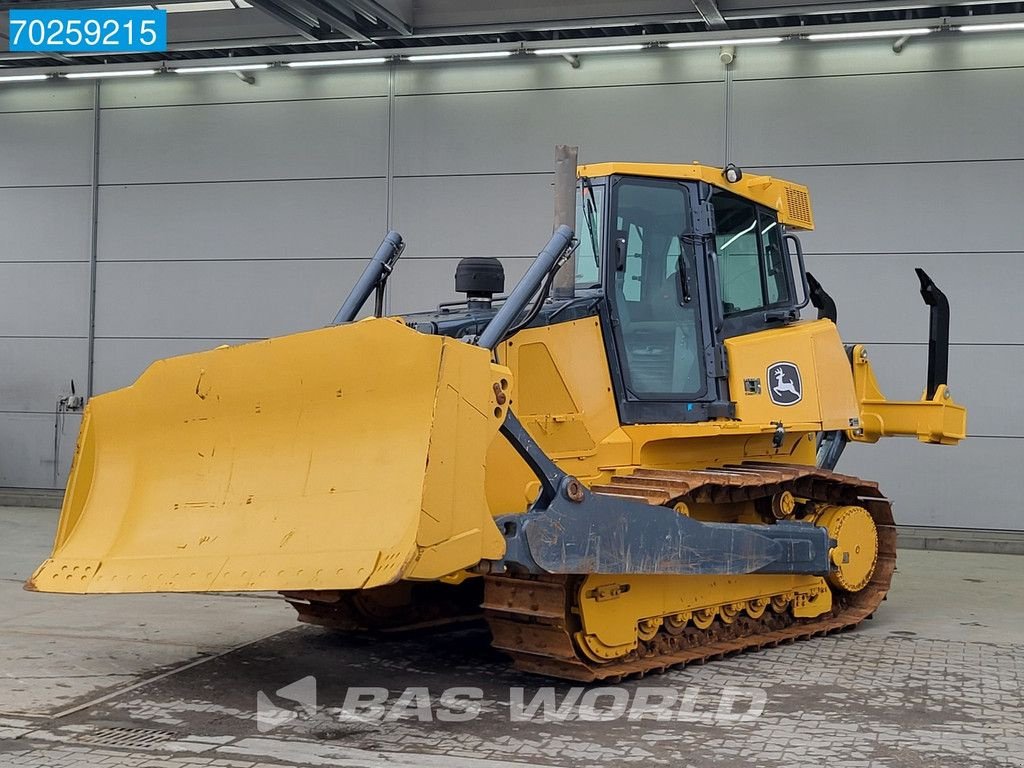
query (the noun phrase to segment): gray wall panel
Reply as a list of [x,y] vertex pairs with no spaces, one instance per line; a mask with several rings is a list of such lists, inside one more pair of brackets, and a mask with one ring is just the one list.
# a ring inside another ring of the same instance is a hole
[[22,336],[33,337],[48,336],[85,337],[88,325],[89,288],[88,263],[0,263],[0,336]]
[[752,167],[756,172],[776,175],[809,186],[817,230],[800,236],[811,251],[833,253],[939,253],[991,251],[1024,251],[1024,226],[1020,221],[1020,206],[1024,161],[910,164],[796,168]]
[[[583,66],[572,70],[561,57],[534,57],[525,61],[521,59],[484,62],[474,67],[455,67],[444,64],[410,64],[397,67],[395,88],[397,95],[473,92],[524,91],[558,88],[581,88],[656,83],[721,82],[725,79],[716,48],[713,56],[698,56],[690,52],[676,51],[631,53],[583,57]],[[567,102],[574,96],[564,95]]]
[[385,67],[368,66],[364,69],[351,67],[331,70],[309,71],[300,73],[289,70],[256,71],[252,73],[256,81],[254,85],[246,85],[231,72],[214,75],[169,75],[155,77],[146,81],[145,87],[139,88],[139,82],[113,80],[103,87],[101,105],[105,107],[126,107],[203,104],[223,104],[268,101],[291,101],[332,98],[346,98],[368,96],[386,96],[388,92],[388,75]]
[[397,97],[395,104],[395,175],[444,175],[462,173],[544,173],[552,170],[554,144],[571,143],[581,146],[581,162],[618,160],[719,163],[724,158],[724,132],[725,92],[722,84],[708,83],[549,91]]
[[[949,385],[955,399],[968,407],[968,434],[972,436],[1024,438],[1024,405],[1018,396],[1019,382],[1024,380],[1024,346],[951,346],[949,364]],[[868,353],[883,393],[891,400],[917,400],[923,392],[926,380],[927,344],[899,344],[895,345],[873,345],[868,348]]]
[[89,257],[89,242],[91,226],[91,190],[86,187],[51,187],[47,188],[0,189],[0,231],[4,234],[0,248],[0,261],[86,261]]
[[71,379],[75,380],[77,392],[84,394],[87,379],[88,347],[86,339],[46,339],[0,338],[0,412],[24,412],[53,413],[58,397],[69,392]]
[[[385,180],[379,179],[124,186],[101,187],[100,197],[99,258],[103,260],[182,260],[292,258],[341,258],[366,259],[374,252],[386,230],[387,190]],[[167,230],[153,224],[170,211],[186,225],[169,237]]]
[[837,302],[840,329],[849,341],[876,342],[918,342],[926,340],[928,311],[920,296],[915,267],[923,267],[949,297],[951,308],[950,339],[956,343],[1024,344],[1024,308],[1015,290],[1006,290],[1006,286],[1024,285],[1024,254],[864,254],[818,255],[811,253],[806,256],[807,266]]
[[992,98],[993,94],[1020,93],[1024,75],[1020,69],[915,73],[764,81],[736,81],[732,103],[735,119],[732,135],[734,161],[742,165],[790,165],[1014,158],[1024,158],[1024,99]]
[[527,175],[400,178],[395,180],[393,189],[394,225],[406,238],[408,245],[404,258],[485,255],[508,256],[533,256],[543,246],[551,232],[553,197],[552,174]]
[[1017,439],[1000,439],[970,438],[954,448],[922,444],[910,439],[891,439],[872,445],[851,445],[838,465],[838,471],[877,480],[883,493],[892,500],[896,523],[905,525],[1019,530],[1023,528],[1019,492],[1014,483],[1007,481],[1008,470],[1024,465],[1024,441]]
[[364,264],[354,260],[320,261],[264,260],[260,261],[100,263],[98,271],[96,331],[99,337],[130,337],[256,338],[295,332],[328,325]]
[[0,93],[0,112],[20,112],[81,109],[91,110],[94,98],[93,84],[87,82],[61,81],[47,80],[49,81],[18,84],[16,87],[4,87]]
[[57,432],[58,442],[57,460],[58,470],[57,484],[53,484],[55,417],[51,414],[22,414],[0,413],[0,487],[39,488],[63,487],[67,480],[68,471],[73,456],[81,420],[79,414],[69,414],[64,418],[63,428]]
[[91,175],[93,118],[90,111],[0,113],[0,139],[2,143],[0,154],[0,187],[90,184]]
[[385,176],[387,165],[387,99],[369,98],[298,102],[276,102],[245,104],[103,110],[101,121],[101,183],[108,184],[184,181],[208,181]]
[[153,362],[160,359],[213,349],[224,344],[234,345],[244,343],[244,340],[224,338],[219,339],[97,339],[95,353],[95,389],[98,394],[127,386],[133,383],[144,370]]
[[[776,45],[743,47],[733,63],[733,80],[792,78],[826,78],[851,74],[1003,68],[1024,66],[1024,50],[1021,46],[1001,44],[989,35],[961,35],[952,46],[948,37],[933,35],[929,37],[916,37],[897,56],[890,53],[884,40],[845,41],[834,45],[821,44],[809,45],[803,42],[786,42]],[[700,52],[717,63],[718,49],[713,48]]]

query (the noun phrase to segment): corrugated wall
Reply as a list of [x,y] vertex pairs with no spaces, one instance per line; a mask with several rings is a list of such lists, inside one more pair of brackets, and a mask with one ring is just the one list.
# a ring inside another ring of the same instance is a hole
[[[550,230],[553,144],[579,143],[583,160],[731,161],[809,184],[820,230],[806,237],[809,267],[835,296],[846,340],[868,342],[888,396],[916,398],[923,387],[927,320],[912,268],[923,265],[949,294],[953,305],[951,387],[971,407],[970,440],[954,451],[901,441],[851,448],[842,468],[880,479],[907,524],[1020,529],[1019,501],[1000,476],[1024,460],[1024,417],[1012,391],[1024,370],[1022,314],[1017,287],[1024,283],[1024,220],[1019,213],[1024,165],[1024,48],[986,39],[912,40],[899,57],[883,41],[838,45],[799,44],[743,49],[728,74],[713,50],[590,57],[578,71],[557,59],[310,72],[268,71],[249,87],[230,74],[103,82],[100,93],[94,378],[97,393],[127,384],[156,357],[324,325],[390,223],[410,241],[389,300],[397,312],[451,299],[454,264],[465,255],[500,255],[511,280],[517,279]],[[72,377],[81,389],[87,377],[94,92],[89,84],[6,87],[0,93],[0,369],[0,486],[47,487],[53,484],[54,402]],[[69,418],[57,435],[63,481],[78,419]]]
[[[55,401],[73,377],[80,388],[87,379],[89,307],[93,94],[89,85],[58,88],[4,88],[0,93],[0,485],[54,487],[54,453],[70,459],[79,423],[77,415],[66,419],[62,430],[55,432]],[[56,482],[63,482],[67,474],[61,469]]]

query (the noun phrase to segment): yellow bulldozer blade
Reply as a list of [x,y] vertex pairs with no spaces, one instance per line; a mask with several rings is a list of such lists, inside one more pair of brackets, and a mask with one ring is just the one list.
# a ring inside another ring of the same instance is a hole
[[417,333],[394,319],[371,320],[157,361],[130,387],[93,398],[86,409],[52,556],[32,575],[27,588],[50,592],[87,593],[341,589],[370,588],[406,578],[435,579],[504,552],[504,543],[490,516],[484,490],[484,456],[502,421],[509,401],[510,371],[491,362],[489,351],[448,338]]

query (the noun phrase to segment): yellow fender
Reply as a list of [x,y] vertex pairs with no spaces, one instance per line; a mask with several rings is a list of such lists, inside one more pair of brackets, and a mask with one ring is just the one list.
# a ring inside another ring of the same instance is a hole
[[485,499],[484,460],[511,401],[510,371],[492,363],[489,351],[448,338],[421,334],[392,319],[371,320],[155,362],[132,386],[93,398],[86,409],[52,556],[34,573],[27,586],[38,591],[76,593],[290,590],[370,588],[406,578],[435,579],[504,553],[504,542],[492,519]]

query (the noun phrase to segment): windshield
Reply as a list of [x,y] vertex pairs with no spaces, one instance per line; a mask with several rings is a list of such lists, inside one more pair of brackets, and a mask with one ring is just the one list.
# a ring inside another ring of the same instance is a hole
[[579,243],[575,256],[576,272],[575,281],[578,288],[599,287],[601,282],[600,275],[601,250],[605,188],[603,184],[594,184],[587,178],[582,178],[577,188],[575,233]]

